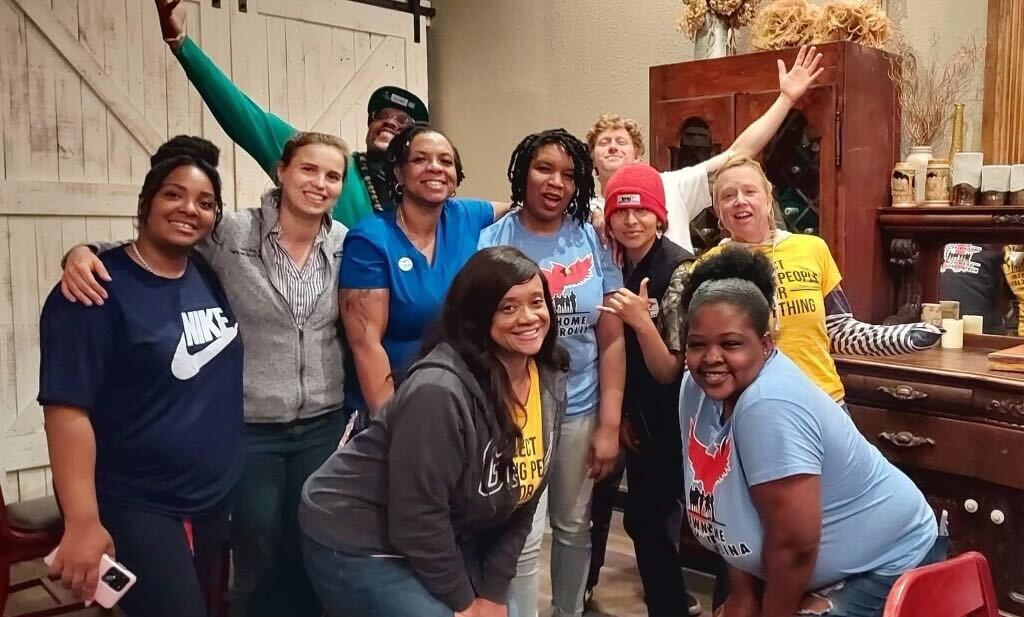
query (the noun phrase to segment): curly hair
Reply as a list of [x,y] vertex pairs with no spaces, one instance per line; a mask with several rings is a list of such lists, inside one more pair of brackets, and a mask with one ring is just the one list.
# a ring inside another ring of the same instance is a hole
[[520,207],[524,205],[528,173],[537,152],[543,146],[553,144],[558,146],[571,158],[573,165],[573,177],[575,189],[565,213],[582,225],[590,220],[590,201],[595,197],[595,185],[593,173],[593,164],[588,146],[563,128],[556,128],[543,131],[529,135],[521,141],[512,153],[507,172],[511,187],[511,202]]
[[436,134],[444,138],[452,148],[456,174],[456,186],[460,186],[466,177],[459,152],[447,135],[425,123],[417,122],[402,129],[391,141],[386,151],[385,176],[390,183],[388,187],[393,200],[396,204],[401,202],[401,194],[397,190],[397,170],[408,161],[409,150],[412,142],[418,135],[430,133]]
[[138,198],[137,225],[141,229],[147,221],[153,201],[167,177],[175,170],[181,167],[193,167],[201,171],[209,180],[213,189],[215,207],[213,228],[215,232],[223,215],[222,180],[216,168],[219,161],[219,150],[212,142],[200,137],[179,135],[161,145],[150,159],[151,167],[144,179]]
[[686,307],[688,315],[704,304],[723,302],[733,305],[747,313],[755,330],[762,334],[769,330],[771,306],[774,301],[776,286],[776,278],[773,266],[768,258],[759,252],[736,246],[727,246],[721,252],[699,262],[691,272],[689,281],[681,296],[681,306]]
[[645,144],[639,123],[631,118],[626,118],[618,114],[607,113],[601,115],[588,131],[586,135],[586,141],[591,151],[595,147],[597,138],[604,132],[620,129],[626,130],[630,137],[636,150],[637,158],[645,154]]

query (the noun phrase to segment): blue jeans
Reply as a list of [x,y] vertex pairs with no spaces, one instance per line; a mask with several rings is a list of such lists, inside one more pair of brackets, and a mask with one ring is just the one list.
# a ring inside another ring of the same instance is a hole
[[359,556],[335,551],[317,542],[303,532],[302,543],[306,570],[328,617],[452,617],[455,611],[430,594],[403,558]]
[[303,567],[297,518],[302,486],[310,474],[320,467],[337,448],[348,418],[342,411],[335,411],[313,418],[289,423],[245,424],[245,455],[244,472],[236,490],[232,514],[231,535],[235,572],[230,613],[234,617],[321,617],[321,608]]
[[137,582],[116,605],[126,617],[207,617],[206,600],[211,592],[207,585],[220,575],[222,551],[227,539],[228,511],[226,507],[216,512],[192,519],[192,542],[190,547],[182,518],[135,509],[100,501],[98,505],[101,522],[111,535],[115,545],[116,559],[137,576]]
[[[884,606],[889,592],[899,577],[868,572],[849,577],[824,589],[812,593],[827,601],[828,607],[821,612],[805,610],[798,611],[798,615],[822,615],[830,617],[881,617]],[[939,536],[926,557],[916,566],[920,567],[945,560],[948,549],[948,537]]]
[[539,501],[532,528],[526,539],[517,564],[517,573],[510,583],[508,598],[508,617],[537,617],[539,605],[539,565],[542,541],[549,516],[552,530],[551,573],[552,617],[580,617],[583,612],[583,598],[590,565],[590,500],[593,489],[593,479],[588,476],[587,460],[591,438],[597,421],[595,412],[584,415],[567,418],[561,426],[559,443],[548,472],[548,486]]

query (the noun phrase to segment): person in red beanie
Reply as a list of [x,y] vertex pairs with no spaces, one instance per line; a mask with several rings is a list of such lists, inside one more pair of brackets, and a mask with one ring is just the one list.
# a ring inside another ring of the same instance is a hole
[[664,186],[656,169],[646,164],[631,164],[618,169],[605,184],[605,221],[624,258],[624,287],[612,294],[600,310],[615,314],[625,323],[626,379],[620,439],[626,450],[626,472],[629,477],[624,526],[632,540],[649,616],[658,617],[700,614],[701,606],[686,590],[679,563],[678,536],[681,520],[677,499],[681,491],[682,447],[677,415],[679,390],[683,369],[683,316],[680,298],[695,256],[663,235],[668,227]]

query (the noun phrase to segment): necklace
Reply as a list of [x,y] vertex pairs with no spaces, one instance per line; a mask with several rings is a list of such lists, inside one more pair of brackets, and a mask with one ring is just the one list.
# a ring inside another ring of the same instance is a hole
[[143,257],[138,249],[135,241],[131,242],[131,247],[140,263],[146,270],[152,274],[156,275],[155,271],[152,269]]
[[372,180],[366,155],[362,153],[354,153],[353,156],[367,190],[371,205],[374,211],[383,211],[381,202],[378,196]]
[[409,230],[404,218],[401,206],[400,205],[396,208],[397,214],[397,222],[400,229],[404,232],[406,236],[418,251],[425,254],[432,243],[433,237],[422,244],[418,243]]

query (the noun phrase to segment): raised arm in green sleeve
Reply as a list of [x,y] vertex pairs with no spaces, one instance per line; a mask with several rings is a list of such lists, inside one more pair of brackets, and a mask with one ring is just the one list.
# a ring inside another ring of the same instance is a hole
[[285,143],[297,130],[277,116],[263,109],[241,91],[188,36],[174,53],[189,79],[227,135],[253,157],[269,176],[276,182],[275,168],[281,156]]

